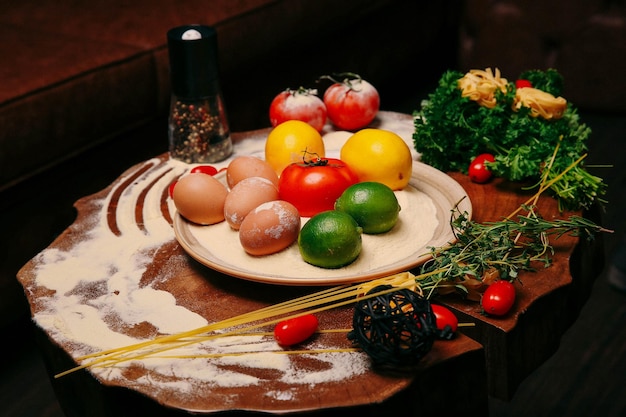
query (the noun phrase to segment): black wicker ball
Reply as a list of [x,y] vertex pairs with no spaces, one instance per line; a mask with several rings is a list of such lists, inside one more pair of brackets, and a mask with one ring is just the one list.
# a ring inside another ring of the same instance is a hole
[[[413,366],[430,351],[437,336],[436,320],[429,301],[414,291],[407,289],[399,289],[394,291],[358,301],[355,307],[353,318],[353,329],[347,337],[369,355],[374,365],[385,367],[402,367]],[[368,294],[379,292],[393,288],[388,285],[381,285],[370,290]]]

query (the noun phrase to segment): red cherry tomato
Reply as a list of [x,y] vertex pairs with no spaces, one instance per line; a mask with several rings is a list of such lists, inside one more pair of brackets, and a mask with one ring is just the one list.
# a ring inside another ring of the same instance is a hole
[[326,89],[323,100],[326,106],[328,118],[338,128],[344,130],[356,130],[364,127],[371,123],[377,115],[380,105],[380,97],[378,92],[373,85],[354,74],[349,74],[352,78],[347,78],[340,82],[336,82]]
[[218,173],[218,171],[215,167],[208,165],[200,165],[196,166],[189,171],[192,173],[196,173],[198,172],[213,176],[214,175]]
[[175,180],[171,182],[168,188],[168,193],[170,198],[173,198],[173,194],[174,188],[177,182],[177,180]]
[[430,304],[436,319],[436,326],[438,330],[444,330],[447,325],[450,326],[451,332],[456,332],[458,325],[458,320],[452,311],[445,307],[440,305],[434,304]]
[[516,295],[514,286],[511,282],[504,280],[498,280],[491,284],[484,293],[481,300],[481,304],[486,314],[497,316],[502,316],[508,313],[515,301]]
[[516,79],[515,85],[517,89],[528,87],[532,87],[532,83],[528,80],[524,79],[518,79],[517,81]]
[[320,212],[333,209],[335,202],[348,187],[358,182],[358,177],[343,161],[333,158],[319,158],[310,162],[304,163],[292,163],[285,168],[279,177],[279,198],[293,204],[298,210],[302,217],[311,217]]
[[276,324],[274,331],[274,337],[278,344],[282,346],[291,346],[302,342],[306,340],[314,334],[318,327],[318,320],[312,313],[298,317],[285,320]]
[[469,166],[468,173],[471,180],[476,183],[486,183],[492,177],[492,173],[485,164],[486,161],[492,162],[496,161],[493,155],[486,153],[479,155],[473,159]]
[[327,112],[325,104],[317,95],[317,90],[300,87],[298,90],[294,90],[288,89],[278,94],[270,104],[269,115],[271,125],[275,127],[285,121],[292,120],[298,120],[306,122],[313,127],[319,132],[321,132],[326,122]]

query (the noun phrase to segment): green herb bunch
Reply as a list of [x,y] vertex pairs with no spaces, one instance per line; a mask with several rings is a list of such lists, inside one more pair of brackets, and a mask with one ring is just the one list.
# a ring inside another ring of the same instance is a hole
[[[485,107],[463,96],[457,82],[465,75],[457,71],[448,71],[442,76],[436,89],[421,104],[421,109],[415,112],[415,130],[413,137],[415,148],[420,154],[423,162],[443,171],[456,171],[467,173],[470,161],[480,153],[492,153],[495,157],[495,163],[488,163],[489,169],[497,176],[513,181],[529,182],[538,186],[544,167],[552,163],[549,179],[555,178],[572,163],[586,156],[586,142],[592,130],[581,122],[576,110],[569,102],[561,118],[548,120],[540,117],[531,117],[529,107],[513,110],[516,88],[515,83],[508,81],[506,91],[495,91],[496,104],[494,108]],[[606,187],[601,178],[591,175],[581,162],[551,185],[551,191],[558,200],[561,209],[576,209],[587,208],[604,195]],[[558,97],[562,93],[563,79],[555,69],[544,71],[532,70],[521,74],[519,78],[529,80],[534,87]],[[553,152],[558,146],[559,150],[552,162]]]
[[481,290],[492,281],[499,279],[514,280],[520,271],[535,271],[538,266],[550,267],[554,250],[550,243],[550,236],[557,238],[566,234],[589,239],[594,239],[596,233],[607,230],[580,216],[572,216],[566,219],[546,220],[539,216],[531,206],[524,205],[520,208],[527,212],[526,216],[518,215],[495,222],[478,223],[469,219],[467,213],[460,213],[457,208],[453,209],[450,225],[457,239],[454,244],[444,247],[430,249],[432,258],[421,267],[417,282],[427,297],[454,292],[476,301],[480,299]]

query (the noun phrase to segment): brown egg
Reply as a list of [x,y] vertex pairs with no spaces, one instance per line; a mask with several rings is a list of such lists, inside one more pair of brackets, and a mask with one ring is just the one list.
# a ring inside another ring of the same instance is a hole
[[249,213],[242,223],[239,232],[240,241],[243,248],[249,255],[260,256],[267,255],[278,252],[288,247],[296,241],[300,230],[301,220],[298,210],[290,203],[281,200],[277,200],[262,204]]
[[245,178],[254,177],[260,177],[268,179],[278,187],[278,176],[272,167],[265,161],[259,158],[251,156],[239,156],[232,160],[228,166],[226,172],[227,184],[231,189],[239,182]]
[[270,180],[260,177],[248,177],[237,183],[231,190],[226,198],[224,206],[224,215],[226,220],[233,229],[238,230],[242,222],[248,213],[263,203],[278,199],[278,188]]
[[172,197],[177,210],[184,217],[190,221],[202,225],[214,224],[224,220],[224,206],[228,191],[225,185],[212,176],[202,173],[191,173],[180,178],[175,185],[173,190]]

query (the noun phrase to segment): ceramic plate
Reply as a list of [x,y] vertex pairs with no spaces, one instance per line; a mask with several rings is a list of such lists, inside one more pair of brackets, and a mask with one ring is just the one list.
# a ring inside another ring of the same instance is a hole
[[[462,187],[446,174],[422,163],[414,162],[412,177],[406,190],[396,192],[401,208],[398,224],[389,232],[379,235],[363,235],[363,249],[356,261],[345,267],[337,269],[320,268],[305,263],[300,256],[297,243],[278,253],[269,256],[255,257],[246,254],[240,244],[237,231],[231,229],[226,222],[208,226],[202,226],[189,222],[177,213],[174,219],[174,228],[177,240],[189,255],[205,266],[233,277],[265,283],[285,285],[334,285],[361,282],[412,269],[430,258],[429,248],[442,246],[455,240],[449,222],[453,207],[458,204],[460,210],[471,216],[472,208],[470,200]],[[224,175],[218,174],[217,178],[224,180]],[[303,217],[302,224],[309,220]]]

